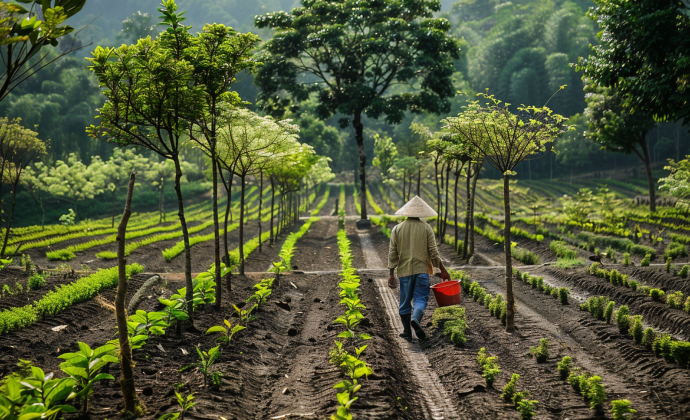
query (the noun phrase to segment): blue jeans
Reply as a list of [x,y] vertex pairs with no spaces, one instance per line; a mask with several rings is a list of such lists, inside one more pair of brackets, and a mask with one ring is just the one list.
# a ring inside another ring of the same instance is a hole
[[[419,323],[421,320],[429,298],[430,290],[428,274],[416,274],[411,276],[402,277],[399,279],[400,293],[399,314],[404,315],[412,313],[412,317]],[[411,302],[414,300],[414,308]]]

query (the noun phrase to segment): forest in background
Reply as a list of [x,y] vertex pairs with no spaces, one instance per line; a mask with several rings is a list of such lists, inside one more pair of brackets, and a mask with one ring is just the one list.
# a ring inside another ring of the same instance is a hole
[[[583,136],[589,127],[584,112],[586,105],[581,76],[572,66],[579,56],[587,56],[589,43],[596,43],[596,24],[584,14],[592,1],[517,0],[510,2],[498,0],[444,0],[442,15],[451,21],[453,35],[462,41],[463,47],[453,77],[456,89],[465,93],[452,99],[451,116],[456,114],[467,99],[488,87],[491,93],[508,102],[541,105],[547,102],[557,112],[569,117],[576,129],[555,142],[559,154],[549,154],[546,158],[521,164],[518,168],[518,178],[566,178],[580,173],[640,165],[636,156],[602,152],[597,144]],[[114,146],[88,138],[84,129],[93,119],[103,100],[94,78],[85,68],[85,58],[96,45],[119,45],[158,32],[158,0],[109,2],[104,0],[89,0],[71,25],[83,29],[77,36],[76,44],[85,47],[61,59],[21,85],[0,106],[0,115],[22,118],[26,126],[36,126],[41,138],[50,140],[48,162],[66,158],[70,152],[78,151],[82,160],[88,163],[96,155],[106,160],[111,154]],[[299,0],[181,0],[180,8],[187,11],[185,23],[198,31],[206,21],[223,23],[243,32],[251,31],[266,39],[270,36],[268,30],[254,28],[254,16],[268,11],[287,10],[299,5]],[[334,172],[352,171],[356,164],[356,149],[351,128],[339,129],[337,115],[324,122],[315,116],[313,100],[291,105],[286,115],[302,127],[301,140],[312,145],[318,154],[331,157]],[[424,140],[410,130],[413,121],[438,129],[440,118],[436,114],[408,114],[400,125],[390,125],[377,120],[365,122],[365,146],[369,164],[373,158],[374,134],[391,136],[401,154],[413,156],[425,147]],[[687,131],[678,124],[661,123],[647,135],[654,169],[661,170],[667,158],[679,159],[690,152]],[[255,105],[258,91],[251,76],[234,86],[241,98]],[[190,150],[188,159],[204,164],[196,151]],[[563,84],[568,87],[548,100]]]

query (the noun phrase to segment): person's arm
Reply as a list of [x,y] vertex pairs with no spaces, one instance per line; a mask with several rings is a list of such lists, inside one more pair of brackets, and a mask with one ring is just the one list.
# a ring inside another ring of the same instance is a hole
[[398,265],[399,261],[399,255],[396,242],[396,231],[395,226],[391,231],[390,239],[389,252],[389,256],[388,267],[390,271],[389,274],[388,283],[389,287],[393,288],[397,288],[398,283],[398,279],[395,275],[395,270]]
[[429,257],[433,266],[439,268],[441,272],[439,276],[443,279],[446,280],[450,278],[450,276],[443,264],[439,254],[433,230],[431,226],[427,225],[427,245]]

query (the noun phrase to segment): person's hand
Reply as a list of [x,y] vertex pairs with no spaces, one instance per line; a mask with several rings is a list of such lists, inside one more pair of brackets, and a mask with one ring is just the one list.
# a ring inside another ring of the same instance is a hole
[[444,266],[441,270],[441,271],[438,276],[439,277],[445,281],[449,280],[450,279],[450,275]]
[[395,289],[398,287],[398,283],[399,285],[398,279],[395,275],[391,275],[388,279],[388,285],[391,289]]

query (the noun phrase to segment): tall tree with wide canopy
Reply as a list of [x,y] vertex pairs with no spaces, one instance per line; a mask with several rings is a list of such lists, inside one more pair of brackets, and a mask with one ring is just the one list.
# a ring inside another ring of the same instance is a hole
[[645,166],[650,202],[650,211],[656,211],[656,188],[651,168],[651,164],[647,141],[647,133],[657,125],[652,116],[641,111],[633,113],[631,109],[624,107],[625,98],[613,88],[601,87],[588,84],[585,89],[587,93],[585,115],[589,123],[590,130],[586,134],[608,151],[627,154],[635,153]]
[[[281,103],[280,92],[287,92],[296,103],[315,95],[319,102],[316,111],[320,118],[325,119],[338,113],[344,116],[339,121],[342,128],[352,123],[358,148],[361,210],[361,218],[366,220],[366,162],[362,117],[377,118],[384,116],[387,123],[396,124],[401,122],[407,110],[418,112],[425,110],[437,113],[446,112],[450,109],[448,98],[456,94],[450,77],[454,71],[453,60],[459,58],[459,42],[449,35],[450,23],[445,19],[432,17],[441,8],[439,0],[342,0],[336,1],[302,0],[302,6],[287,12],[270,13],[255,17],[256,27],[276,30],[273,38],[266,43],[262,60],[264,66],[259,69],[255,81],[262,89],[260,99],[266,109],[276,109],[276,103]],[[408,89],[390,89],[396,84],[406,84]]]
[[99,111],[100,125],[87,127],[87,132],[93,137],[125,146],[136,146],[151,150],[166,159],[172,160],[175,166],[175,187],[178,204],[178,215],[181,224],[185,249],[185,266],[186,298],[190,320],[192,313],[193,288],[191,272],[191,255],[188,230],[184,213],[184,204],[180,185],[182,176],[180,161],[181,149],[190,126],[188,122],[198,118],[198,114],[204,109],[201,88],[192,85],[194,68],[183,57],[186,48],[190,46],[192,35],[188,34],[189,28],[180,23],[185,19],[177,11],[175,0],[163,0],[160,10],[166,30],[154,40],[148,37],[140,40],[135,45],[123,45],[118,48],[107,48],[97,47],[88,60],[92,63],[89,69],[95,74],[107,100]]
[[690,54],[690,3],[686,0],[638,0],[634,1],[618,0],[594,0],[596,7],[591,8],[587,15],[599,24],[598,44],[590,46],[590,57],[579,59],[578,70],[582,70],[584,77],[601,86],[614,87],[623,100],[625,107],[653,117],[658,120],[684,120],[684,124],[690,123],[690,62],[687,58]]
[[444,119],[445,128],[459,135],[462,140],[474,146],[488,162],[503,174],[504,188],[504,240],[506,269],[505,273],[506,287],[506,332],[514,332],[514,317],[515,301],[512,286],[511,234],[510,177],[516,174],[514,170],[517,165],[532,155],[548,153],[547,146],[564,131],[563,121],[567,120],[563,116],[553,113],[548,107],[521,106],[517,108],[517,113],[513,113],[508,106],[489,94],[479,94],[486,102],[475,101],[463,107],[464,109],[458,116]]

